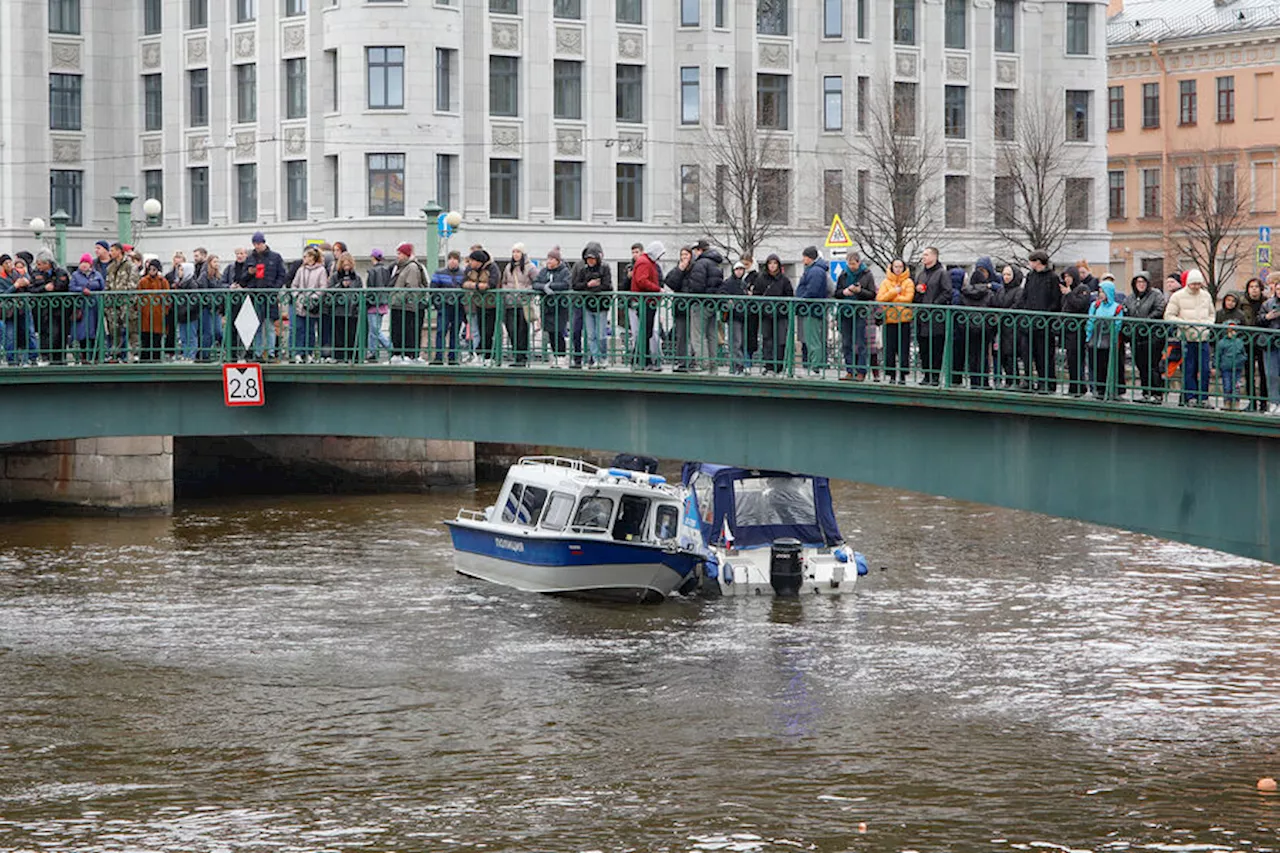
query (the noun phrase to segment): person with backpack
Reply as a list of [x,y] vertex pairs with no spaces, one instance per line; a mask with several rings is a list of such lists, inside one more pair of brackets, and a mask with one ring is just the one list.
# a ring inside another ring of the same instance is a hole
[[430,285],[432,290],[448,291],[431,295],[431,303],[436,313],[436,321],[434,337],[434,348],[431,361],[432,365],[457,365],[459,361],[459,336],[462,332],[463,320],[463,302],[462,287],[465,275],[461,262],[461,253],[457,250],[450,250],[444,266],[432,275]]
[[388,302],[391,277],[391,267],[384,262],[383,252],[378,247],[370,251],[371,266],[364,280],[364,287],[369,291],[365,305],[367,325],[366,346],[366,361],[377,362],[379,350],[384,349],[390,352],[391,344],[389,337],[383,328],[383,322],[389,311]]
[[426,287],[426,278],[411,243],[405,242],[397,246],[397,259],[392,272],[391,291],[389,301],[392,353],[391,362],[399,364],[414,361],[420,361],[421,298],[416,292]]

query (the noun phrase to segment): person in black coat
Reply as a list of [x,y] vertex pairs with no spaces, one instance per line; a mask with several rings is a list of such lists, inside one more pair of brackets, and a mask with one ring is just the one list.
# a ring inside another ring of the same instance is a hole
[[73,301],[65,295],[70,291],[70,277],[66,268],[55,264],[51,253],[42,249],[36,256],[34,266],[30,271],[28,292],[37,297],[32,300],[32,310],[35,320],[35,328],[39,336],[41,354],[51,364],[59,365],[65,363],[67,332],[73,317]]
[[[718,326],[718,311],[713,299],[692,300],[690,307],[690,327],[693,352],[689,369],[699,369],[699,362],[704,362],[708,370],[714,371],[719,339]],[[724,277],[722,269],[723,256],[705,240],[701,240],[694,246],[693,253],[694,259],[684,280],[684,292],[691,296],[715,297],[722,292]]]
[[871,317],[877,293],[877,284],[873,274],[857,252],[850,251],[846,257],[847,267],[838,277],[833,297],[838,300],[851,300],[852,304],[840,306],[838,315],[844,365],[842,380],[865,381],[869,368],[869,354],[867,324]]
[[[1057,313],[1061,310],[1064,293],[1061,288],[1062,281],[1052,270],[1048,254],[1042,250],[1035,250],[1029,257],[1030,270],[1024,279],[1023,292],[1023,310],[1047,313]],[[1050,393],[1056,392],[1056,338],[1050,318],[1044,317],[1029,318],[1032,327],[1028,330],[1028,344],[1029,356],[1037,377],[1036,390],[1046,390]]]
[[[783,372],[789,335],[788,313],[783,304],[763,305],[761,323],[763,375]],[[771,300],[791,299],[794,295],[792,283],[783,271],[781,261],[778,255],[770,253],[757,283],[758,295]]]
[[923,254],[923,264],[915,278],[916,292],[914,304],[929,306],[917,314],[917,341],[923,373],[922,385],[939,385],[943,361],[947,312],[939,306],[950,305],[952,301],[952,287],[949,273],[939,260],[938,250],[934,247],[927,247]]
[[989,388],[990,357],[995,331],[989,309],[996,306],[996,295],[992,287],[987,270],[976,268],[960,289],[961,306],[976,310],[956,313],[964,315],[961,320],[961,325],[968,376],[972,388]]
[[683,298],[687,276],[693,262],[693,256],[691,247],[681,247],[678,264],[668,271],[663,281],[663,287],[678,296],[672,300],[675,342],[675,372],[687,372],[691,367],[691,332],[688,313],[688,300]]
[[1068,393],[1072,396],[1082,396],[1088,391],[1088,379],[1085,368],[1086,360],[1086,321],[1093,298],[1093,293],[1083,281],[1077,267],[1068,267],[1062,274],[1060,289],[1062,296],[1062,313],[1073,315],[1064,322],[1063,341],[1069,380]]
[[[999,361],[1004,387],[1008,389],[1019,387],[1019,378],[1026,375],[1027,339],[1026,331],[1022,327],[1023,317],[1016,315],[999,319]],[[1019,311],[1023,309],[1023,277],[1021,271],[1011,265],[1006,265],[1002,271],[1003,289],[994,297],[993,306],[1001,309]],[[1024,363],[1020,369],[1019,362]]]

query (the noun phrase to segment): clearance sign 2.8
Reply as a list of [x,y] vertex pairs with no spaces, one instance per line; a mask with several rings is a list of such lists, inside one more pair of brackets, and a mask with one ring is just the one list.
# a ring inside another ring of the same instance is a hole
[[224,401],[227,406],[263,406],[265,401],[264,389],[261,365],[256,363],[223,364]]

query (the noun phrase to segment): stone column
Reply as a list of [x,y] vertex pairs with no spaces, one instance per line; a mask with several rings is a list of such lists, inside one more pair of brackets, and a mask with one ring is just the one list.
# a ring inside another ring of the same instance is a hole
[[31,443],[0,447],[0,502],[60,507],[90,513],[117,514],[141,513],[167,514],[173,510],[173,439],[167,436],[142,436],[81,439]]

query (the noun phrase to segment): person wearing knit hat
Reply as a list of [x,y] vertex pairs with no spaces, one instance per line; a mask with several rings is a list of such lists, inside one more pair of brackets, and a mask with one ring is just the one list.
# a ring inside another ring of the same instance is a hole
[[562,254],[559,246],[553,246],[546,254],[546,261],[533,279],[533,288],[543,294],[541,298],[541,315],[542,326],[550,353],[548,357],[550,366],[557,367],[567,352],[566,332],[573,312],[568,304],[567,297],[560,295],[569,290],[571,285],[571,271],[562,261]]
[[412,258],[414,255],[414,248],[412,244],[408,242],[403,242],[397,246],[397,254],[405,257],[406,258]]
[[100,298],[92,295],[105,289],[105,281],[94,267],[94,258],[92,254],[86,253],[81,256],[78,268],[71,273],[69,288],[72,293],[80,293],[85,298],[77,300],[76,311],[69,319],[71,323],[69,338],[79,350],[78,360],[83,364],[91,360],[96,352],[96,339],[100,306]]
[[393,267],[389,305],[390,315],[391,363],[422,361],[421,355],[422,302],[411,291],[425,289],[428,284],[425,271],[414,255],[414,246],[405,241],[397,247],[397,259]]
[[527,257],[524,243],[518,242],[513,245],[511,257],[501,273],[501,289],[512,292],[505,296],[502,322],[513,351],[509,365],[515,367],[527,367],[529,358],[529,313],[532,309],[532,301],[528,294],[536,268]]
[[254,232],[251,238],[251,243],[255,245],[255,247],[259,245],[265,245],[267,242],[266,238],[263,232],[261,230]]
[[32,307],[42,355],[51,365],[64,363],[66,343],[67,321],[71,317],[58,297],[70,290],[70,276],[63,266],[55,264],[53,254],[46,249],[41,249],[36,256],[35,267],[29,271],[30,293],[46,295],[50,298],[48,306],[39,304],[47,300],[39,299]]
[[487,263],[490,259],[488,253],[479,248],[471,252],[468,256],[468,260],[483,264]]
[[1207,394],[1211,370],[1210,355],[1210,342],[1216,313],[1213,299],[1205,286],[1205,278],[1199,269],[1192,269],[1185,274],[1186,285],[1168,298],[1163,319],[1177,323],[1182,338],[1183,370],[1184,377],[1182,402],[1184,406],[1208,407]]
[[107,271],[110,261],[110,255],[109,251],[110,245],[107,240],[102,239],[95,242],[93,249],[94,261],[94,268],[102,277],[105,283]]
[[551,248],[547,253],[546,256],[548,260],[555,259],[553,260],[559,261],[563,260],[560,246],[556,245]]

